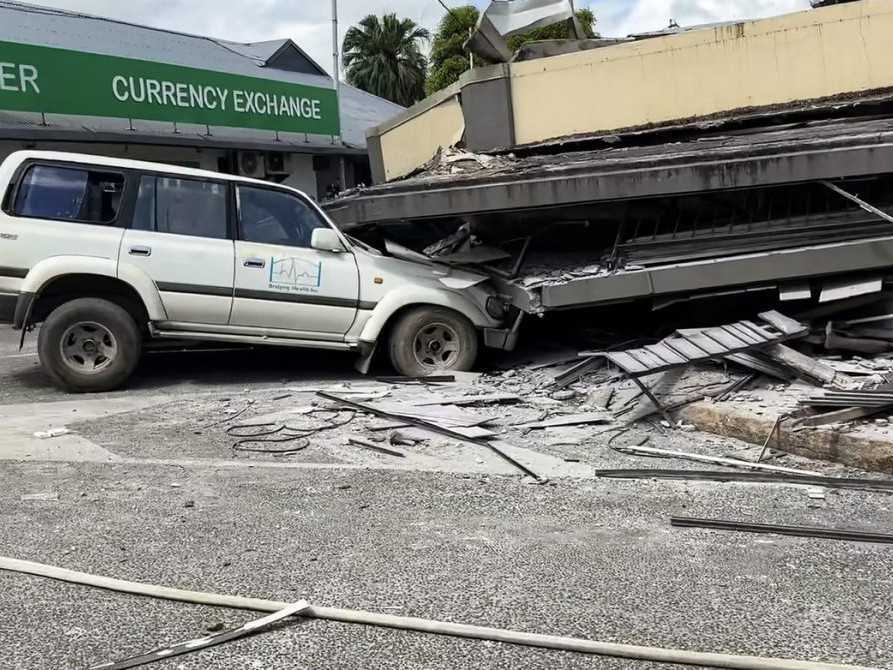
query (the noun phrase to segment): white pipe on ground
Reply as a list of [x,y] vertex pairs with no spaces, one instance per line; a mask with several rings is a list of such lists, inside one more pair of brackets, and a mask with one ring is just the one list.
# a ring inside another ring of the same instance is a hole
[[[631,659],[742,670],[874,670],[866,667],[669,649],[591,641],[581,639],[529,633],[479,626],[334,608],[312,606],[300,614],[305,617],[451,636],[496,641],[511,644]],[[291,603],[227,595],[190,591],[104,577],[28,561],[0,557],[0,569],[37,576],[124,593],[197,604],[266,612],[279,612]]]

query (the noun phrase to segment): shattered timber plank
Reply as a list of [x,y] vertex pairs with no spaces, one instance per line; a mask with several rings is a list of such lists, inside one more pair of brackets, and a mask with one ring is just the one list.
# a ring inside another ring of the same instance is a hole
[[787,368],[771,362],[765,361],[753,355],[746,353],[738,353],[725,356],[724,359],[728,361],[758,372],[772,378],[775,378],[785,382],[790,382],[794,380],[796,376]]
[[792,369],[810,378],[815,379],[827,384],[844,383],[851,381],[845,374],[841,373],[813,358],[805,355],[793,349],[782,344],[776,344],[766,349],[766,353],[770,358],[784,366]]
[[[784,326],[784,330],[775,328],[769,321],[765,327],[748,320],[722,326],[697,329],[682,329],[657,344],[623,351],[598,353],[586,352],[580,355],[598,355],[609,361],[633,379],[712,358],[727,357],[750,350],[781,346],[780,342],[790,337],[807,333],[807,327],[777,313],[767,313],[775,321]],[[796,361],[802,368],[807,357],[800,356]],[[819,372],[827,372],[820,367]]]
[[828,425],[836,423],[845,423],[869,417],[881,413],[893,411],[893,404],[886,404],[875,407],[851,407],[801,419],[796,422],[796,426],[809,426],[813,427],[818,426]]
[[786,316],[775,310],[771,310],[758,314],[761,319],[787,335],[792,336],[802,333],[804,327],[802,323]]

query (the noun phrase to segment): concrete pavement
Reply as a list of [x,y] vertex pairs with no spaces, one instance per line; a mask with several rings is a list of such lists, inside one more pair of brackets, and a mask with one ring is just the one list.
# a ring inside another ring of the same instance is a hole
[[[131,391],[75,399],[49,388],[31,358],[17,356],[11,331],[0,330],[0,554],[101,574],[178,587],[415,616],[619,642],[893,667],[893,556],[888,546],[669,528],[671,514],[892,532],[893,496],[853,491],[827,492],[825,501],[814,501],[799,487],[655,481],[607,481],[584,476],[595,467],[663,467],[611,451],[595,426],[575,445],[548,446],[542,434],[520,435],[510,426],[539,412],[534,407],[497,408],[508,442],[539,457],[543,466],[580,460],[579,476],[555,476],[548,486],[530,485],[481,448],[446,442],[402,448],[417,459],[408,465],[345,446],[346,435],[368,433],[369,421],[358,419],[339,432],[322,434],[294,458],[234,454],[222,420],[247,406],[243,421],[313,402],[301,389],[353,377],[349,358],[269,352],[157,354],[142,366]],[[203,634],[213,624],[235,625],[253,618],[251,613],[150,600],[0,572],[0,668],[80,668]],[[156,665],[160,668],[628,668],[668,667],[312,620],[279,627],[272,632]],[[651,444],[667,448],[712,448],[720,455],[750,453],[748,444],[656,430]],[[30,428],[64,422],[76,435],[35,442]],[[792,458],[785,463],[833,473],[859,474],[839,467]]]

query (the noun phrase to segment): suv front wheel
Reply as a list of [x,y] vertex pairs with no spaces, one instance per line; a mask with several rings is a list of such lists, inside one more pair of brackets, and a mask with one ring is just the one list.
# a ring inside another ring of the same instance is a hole
[[56,385],[68,391],[83,393],[109,391],[119,387],[131,376],[141,356],[142,338],[135,321],[125,309],[111,301],[95,298],[81,298],[63,304],[50,313],[40,331],[38,341],[38,353],[44,370]]
[[398,373],[411,377],[421,377],[443,372],[471,370],[477,358],[479,345],[477,332],[473,324],[464,316],[450,309],[434,306],[414,308],[403,315],[391,330],[389,345],[391,362]]

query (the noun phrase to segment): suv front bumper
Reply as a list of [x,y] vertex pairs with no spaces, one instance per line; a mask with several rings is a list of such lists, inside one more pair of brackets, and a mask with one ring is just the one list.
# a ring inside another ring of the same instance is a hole
[[511,328],[505,329],[487,328],[483,329],[484,341],[485,347],[508,351],[514,351],[519,337],[519,331],[521,323],[524,317],[524,312],[518,310]]

